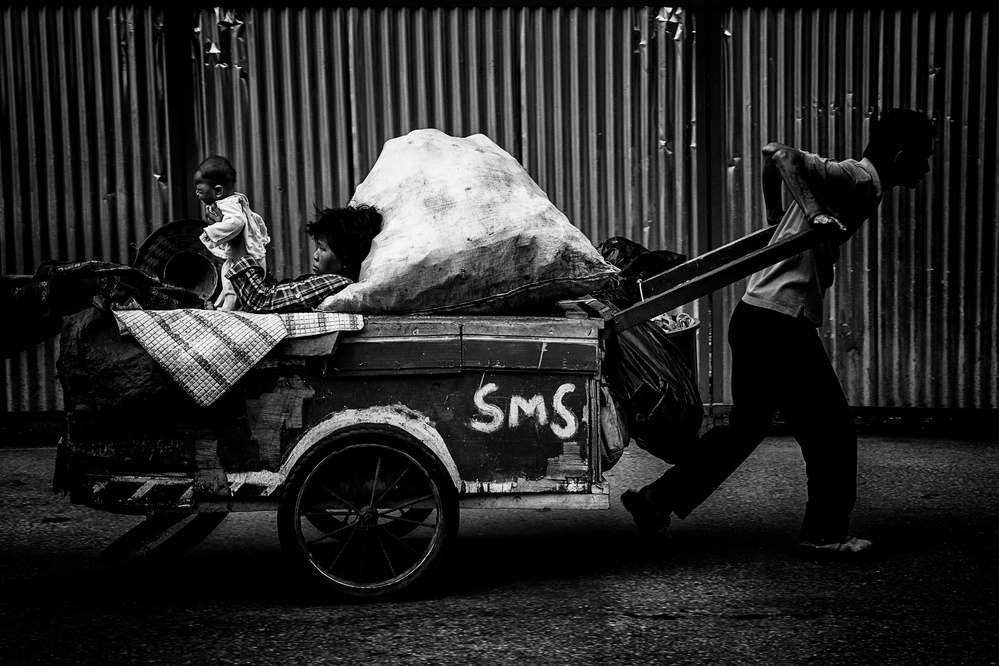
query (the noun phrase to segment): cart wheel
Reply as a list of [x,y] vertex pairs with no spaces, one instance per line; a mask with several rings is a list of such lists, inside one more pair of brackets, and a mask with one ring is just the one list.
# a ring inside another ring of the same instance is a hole
[[167,513],[151,515],[110,544],[97,558],[96,569],[105,571],[113,569],[140,567],[160,562],[171,557],[179,557],[201,542],[223,522],[228,513]]
[[278,510],[279,537],[286,552],[309,577],[340,593],[356,597],[377,597],[397,593],[424,581],[440,561],[458,529],[457,491],[439,460],[407,434],[390,429],[372,427],[341,434],[307,452],[289,474]]
[[[394,520],[384,524],[383,528],[398,537],[404,536],[410,533],[430,516],[432,509],[416,508],[402,510],[399,516],[400,520]],[[305,515],[306,519],[317,529],[326,534],[331,534],[330,538],[341,540],[347,536],[346,530],[342,531],[338,528],[344,527],[346,523],[335,516],[324,513],[320,515]]]

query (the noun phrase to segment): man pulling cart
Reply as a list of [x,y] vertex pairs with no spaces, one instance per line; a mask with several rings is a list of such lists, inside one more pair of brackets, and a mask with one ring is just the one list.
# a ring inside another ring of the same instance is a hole
[[[277,511],[282,546],[304,574],[335,592],[360,597],[392,595],[421,584],[437,569],[456,533],[461,509],[508,507],[608,508],[607,442],[622,435],[609,418],[607,344],[628,331],[701,296],[829,240],[836,231],[812,227],[785,236],[767,228],[643,281],[643,300],[620,310],[587,296],[616,273],[573,228],[545,207],[539,218],[565,236],[554,254],[526,227],[518,228],[499,246],[483,250],[468,229],[457,235],[445,218],[456,199],[432,192],[383,192],[361,185],[352,205],[374,204],[386,218],[356,281],[331,295],[315,313],[258,314],[180,310],[217,336],[220,318],[266,340],[233,353],[243,366],[239,375],[208,387],[222,369],[180,332],[181,318],[141,310],[89,313],[62,334],[68,414],[66,435],[60,445],[55,487],[69,492],[73,502],[148,518],[105,550],[103,562],[173,555],[199,542],[231,511]],[[529,256],[540,272],[523,285],[499,290],[496,282],[461,290],[472,281],[460,271],[442,275],[444,262],[461,251],[524,275]],[[127,374],[160,377],[133,393],[108,394],[108,386],[86,381],[108,348],[125,349],[134,362]],[[467,236],[459,252],[441,255],[434,243],[401,224],[416,196],[450,237]],[[149,328],[155,329],[149,340],[171,338],[174,346],[153,363],[138,342]],[[492,170],[509,167],[511,158],[476,139],[473,151],[492,155],[486,162]],[[187,343],[190,358],[170,373],[165,358]],[[538,206],[551,205],[533,182],[523,184]],[[410,258],[415,272],[400,276],[398,256]],[[187,384],[171,381],[189,369],[199,378]],[[553,293],[563,302],[563,314],[552,312]],[[570,268],[548,265],[568,256]],[[645,516],[629,507],[646,532]],[[129,329],[134,338],[120,338],[119,329]]]

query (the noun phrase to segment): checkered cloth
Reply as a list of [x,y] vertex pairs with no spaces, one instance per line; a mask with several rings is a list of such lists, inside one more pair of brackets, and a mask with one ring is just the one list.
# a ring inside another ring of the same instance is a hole
[[161,311],[149,310],[120,310],[114,312],[120,331],[131,334],[165,371],[202,407],[212,404],[285,337],[307,337],[336,331],[359,330],[364,326],[361,315],[353,314],[314,312],[286,314],[258,314],[204,310],[178,309]]

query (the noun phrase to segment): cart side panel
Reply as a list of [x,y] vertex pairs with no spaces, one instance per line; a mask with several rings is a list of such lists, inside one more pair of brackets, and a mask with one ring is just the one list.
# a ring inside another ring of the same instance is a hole
[[444,440],[459,472],[465,493],[528,492],[587,492],[599,474],[599,462],[594,465],[598,434],[592,427],[600,359],[599,336],[602,320],[575,321],[557,318],[513,318],[495,317],[413,318],[371,317],[362,332],[344,336],[311,401],[309,425],[316,425],[331,414],[380,406],[402,405],[426,416]]
[[592,432],[589,407],[593,389],[591,376],[580,374],[481,371],[439,375],[357,376],[331,377],[316,390],[311,411],[312,425],[318,425],[331,414],[380,406],[404,405],[408,409],[425,415],[444,440],[455,463],[466,492],[586,491],[591,478],[590,455]]
[[[211,406],[203,409],[169,385],[153,395],[136,391],[137,399],[121,409],[77,400],[68,415],[66,435],[60,448],[55,488],[69,491],[74,502],[120,512],[139,513],[196,506],[203,499],[275,502],[284,479],[281,465],[312,428],[345,410],[401,405],[426,417],[442,438],[460,475],[463,493],[591,492],[599,476],[599,445],[595,414],[600,353],[597,332],[603,323],[521,319],[372,317],[359,334],[283,343]],[[134,340],[109,335],[95,350],[105,354],[123,344],[131,354]]]

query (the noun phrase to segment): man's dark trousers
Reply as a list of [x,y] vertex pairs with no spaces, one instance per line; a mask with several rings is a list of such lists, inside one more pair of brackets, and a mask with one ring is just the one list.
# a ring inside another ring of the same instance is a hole
[[679,463],[650,485],[654,502],[683,519],[706,499],[742,464],[763,439],[777,409],[800,447],[806,467],[808,498],[801,534],[802,539],[823,543],[846,539],[850,515],[856,500],[857,450],[856,431],[847,401],[814,325],[803,317],[796,317],[741,302],[735,308],[729,324],[729,342],[732,353],[732,387],[733,405],[728,425],[712,428],[701,438],[690,458]]

